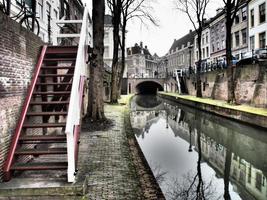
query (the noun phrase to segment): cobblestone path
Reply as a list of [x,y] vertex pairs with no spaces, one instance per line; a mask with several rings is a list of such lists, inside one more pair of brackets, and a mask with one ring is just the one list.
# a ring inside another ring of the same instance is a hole
[[113,120],[114,126],[107,131],[82,132],[80,138],[81,141],[79,155],[79,163],[82,168],[78,175],[82,179],[87,175],[87,190],[89,199],[103,200],[106,199],[110,200],[113,199],[143,199],[143,196],[139,180],[133,164],[129,147],[125,131],[123,131],[123,114],[121,106],[115,106],[105,105],[105,114],[107,118]]

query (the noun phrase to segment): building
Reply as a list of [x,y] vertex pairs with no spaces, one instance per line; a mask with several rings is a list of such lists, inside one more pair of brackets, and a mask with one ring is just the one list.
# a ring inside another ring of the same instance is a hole
[[141,41],[139,46],[137,43],[133,47],[127,48],[127,60],[126,58],[127,64],[127,76],[130,78],[152,78],[156,77],[158,73],[157,71],[158,67],[157,62],[157,58],[154,58],[150,53],[147,47],[148,46],[143,47],[143,43]]
[[[51,0],[26,0],[25,3],[26,9],[34,13],[39,24],[39,36],[44,42],[51,43],[53,42],[55,44],[62,43],[62,41],[58,41],[57,39],[53,41],[53,37],[54,39],[58,33],[71,33],[78,32],[81,25],[70,25],[60,26],[56,23],[61,19],[65,20],[74,19],[72,20],[78,19],[82,19],[83,13],[83,3],[79,0],[68,0],[70,1],[64,0],[57,1]],[[11,0],[11,9],[10,16],[16,16],[20,12],[23,7],[23,0]],[[19,22],[23,18],[23,14],[22,16],[15,20]],[[35,22],[35,30],[37,30],[37,25]]]
[[104,22],[104,32],[105,30],[104,37],[104,61],[106,65],[106,66],[111,68],[112,64],[113,54],[113,31],[112,16],[110,15],[105,15]]
[[[210,27],[208,22],[207,22],[205,27],[203,28],[201,40],[202,54],[202,60],[208,60],[210,57]],[[194,41],[194,53],[195,51],[194,59],[194,63],[198,62],[199,58],[198,49],[197,38],[198,38],[197,34],[195,34]]]
[[242,3],[236,15],[233,26],[232,27],[232,55],[238,60],[239,60],[244,57],[243,56],[248,50],[248,21],[247,6],[247,2],[243,3]]
[[158,78],[166,78],[167,76],[166,77],[167,72],[168,62],[167,56],[164,56],[159,58],[157,64],[158,62],[158,68],[157,70],[158,74]]
[[217,15],[211,20],[209,25],[210,27],[210,59],[215,63],[217,62],[224,57],[225,57],[226,51],[225,53],[226,43],[226,27],[225,22],[226,24],[225,15],[225,11],[223,10],[218,9],[217,11]]
[[267,4],[267,0],[251,0],[249,3],[248,8],[249,8],[248,12],[249,20],[249,50],[251,51],[255,49],[261,48],[265,48],[267,45],[266,35],[267,29],[267,21],[266,16]]
[[167,69],[167,74],[171,76],[175,76],[175,74],[178,69],[182,69],[192,67],[194,64],[194,58],[193,60],[194,51],[193,49],[195,32],[191,31],[186,35],[180,39],[177,40],[175,39],[166,57],[167,57],[168,62]]

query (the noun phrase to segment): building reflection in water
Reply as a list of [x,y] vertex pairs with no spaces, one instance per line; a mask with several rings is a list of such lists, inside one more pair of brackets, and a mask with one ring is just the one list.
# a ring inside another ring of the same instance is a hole
[[[240,199],[251,200],[256,199],[263,200],[267,200],[267,185],[266,181],[267,169],[267,160],[266,156],[267,148],[267,136],[265,131],[234,122],[229,120],[195,110],[195,109],[164,101],[152,108],[146,108],[136,104],[134,99],[132,103],[131,122],[136,134],[137,139],[156,177],[161,177],[160,185],[167,199]],[[139,101],[149,101],[150,98],[143,99],[139,96]]]

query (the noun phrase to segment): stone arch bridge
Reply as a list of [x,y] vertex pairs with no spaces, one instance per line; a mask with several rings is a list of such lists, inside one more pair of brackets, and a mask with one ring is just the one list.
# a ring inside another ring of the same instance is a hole
[[[128,94],[155,94],[158,92],[156,91],[161,91],[176,92],[177,90],[177,84],[175,80],[176,79],[171,78],[165,79],[167,78],[126,78],[124,84],[124,92],[125,94],[127,90],[127,95]],[[127,85],[127,89],[126,88]]]

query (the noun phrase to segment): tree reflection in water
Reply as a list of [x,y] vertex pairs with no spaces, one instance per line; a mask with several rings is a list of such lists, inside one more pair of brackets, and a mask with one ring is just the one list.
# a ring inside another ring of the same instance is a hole
[[197,162],[197,171],[196,175],[192,175],[194,174],[193,172],[189,172],[183,176],[183,180],[178,180],[177,178],[172,181],[172,184],[169,185],[168,197],[169,199],[178,200],[206,200],[215,199],[215,189],[212,185],[212,180],[209,182],[205,182],[202,177],[201,164],[202,155],[201,154],[201,137],[199,132],[195,129],[197,136],[198,161]]

